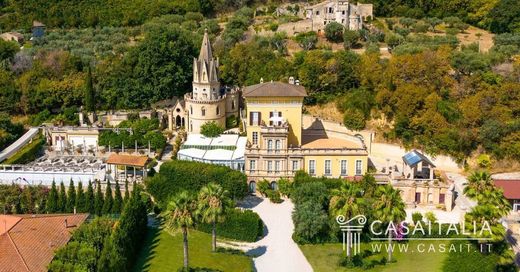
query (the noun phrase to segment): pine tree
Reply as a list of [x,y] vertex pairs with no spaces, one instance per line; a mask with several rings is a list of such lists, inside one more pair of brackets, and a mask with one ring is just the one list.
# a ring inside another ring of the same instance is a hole
[[76,196],[76,201],[75,205],[78,212],[83,213],[87,212],[86,207],[86,201],[85,194],[82,187],[82,183],[81,180],[78,184]]
[[92,184],[92,183],[89,179],[89,185],[88,183],[87,191],[85,197],[85,212],[87,212],[91,214],[95,214],[94,197],[94,192]]
[[96,187],[95,205],[95,214],[99,216],[103,215],[102,214],[104,202],[103,195],[101,189],[101,185],[99,180],[98,180],[96,185],[97,189]]
[[90,112],[94,112],[95,110],[95,95],[94,91],[93,86],[92,74],[90,66],[88,68],[87,77],[85,83],[85,92],[84,103],[86,110]]
[[114,202],[112,208],[112,213],[116,214],[120,214],[123,206],[124,206],[119,184],[117,180],[116,180],[114,196]]
[[125,205],[128,201],[130,196],[129,190],[128,186],[129,188],[128,180],[125,180],[125,190],[124,199]]
[[67,193],[66,211],[67,213],[71,213],[74,211],[76,200],[76,192],[73,180],[71,179]]
[[60,185],[60,189],[58,199],[58,208],[57,212],[66,212],[67,198],[66,194],[66,190],[63,182],[61,182]]
[[110,214],[112,211],[113,201],[114,201],[111,188],[110,181],[107,181],[107,184],[105,192],[105,197],[103,206],[102,211],[103,214]]
[[58,210],[58,193],[54,179],[49,193],[48,199],[46,203],[46,209],[47,213],[56,213]]

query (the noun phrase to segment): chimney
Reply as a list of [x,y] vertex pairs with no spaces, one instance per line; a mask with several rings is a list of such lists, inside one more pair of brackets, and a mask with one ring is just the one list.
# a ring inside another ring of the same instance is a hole
[[263,76],[260,80],[260,82],[261,84],[265,82],[264,81]]
[[292,77],[289,77],[289,84],[295,84],[295,80],[294,77],[290,76]]
[[75,206],[73,212],[75,215],[77,213],[76,208]]
[[300,81],[298,80],[296,80],[295,83],[296,85],[300,85]]

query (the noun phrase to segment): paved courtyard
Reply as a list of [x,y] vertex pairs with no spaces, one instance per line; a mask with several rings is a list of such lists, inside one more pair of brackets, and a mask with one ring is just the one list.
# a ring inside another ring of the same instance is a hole
[[300,272],[313,271],[311,266],[296,243],[292,239],[294,227],[291,216],[294,206],[290,200],[286,200],[280,204],[272,204],[269,200],[256,197],[249,197],[241,206],[245,208],[250,209],[258,213],[266,226],[267,235],[262,239],[254,243],[248,244],[243,243],[240,247],[247,250],[249,255],[258,256],[253,258],[256,271],[263,272]]

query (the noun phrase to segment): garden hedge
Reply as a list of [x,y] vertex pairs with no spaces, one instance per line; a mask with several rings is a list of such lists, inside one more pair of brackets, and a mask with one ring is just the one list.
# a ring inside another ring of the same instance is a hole
[[[241,211],[243,210],[233,209],[227,216],[225,222],[217,224],[217,237],[222,237],[230,239],[249,242],[253,242],[263,235],[263,223],[259,216],[254,212],[249,210]],[[199,224],[196,229],[211,234],[212,228],[211,224]]]
[[248,194],[248,189],[245,175],[239,171],[233,170],[228,167],[189,161],[174,160],[165,163],[161,165],[159,173],[145,181],[147,189],[159,204],[161,207],[165,207],[169,199],[181,191],[185,190],[196,193],[205,185],[211,182],[214,182],[222,186],[229,193],[229,197],[236,200],[243,198]]

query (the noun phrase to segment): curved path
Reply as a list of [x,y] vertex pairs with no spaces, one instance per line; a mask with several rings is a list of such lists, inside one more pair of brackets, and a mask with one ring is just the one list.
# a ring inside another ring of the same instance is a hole
[[294,230],[294,226],[292,220],[292,213],[294,206],[290,200],[285,200],[280,204],[272,204],[269,200],[256,197],[248,197],[240,206],[244,208],[253,210],[260,216],[266,226],[267,235],[263,239],[251,244],[244,244],[242,248],[249,248],[248,254],[258,256],[253,258],[256,270],[260,272],[302,272],[313,271],[311,266],[296,243],[293,241],[292,236]]

